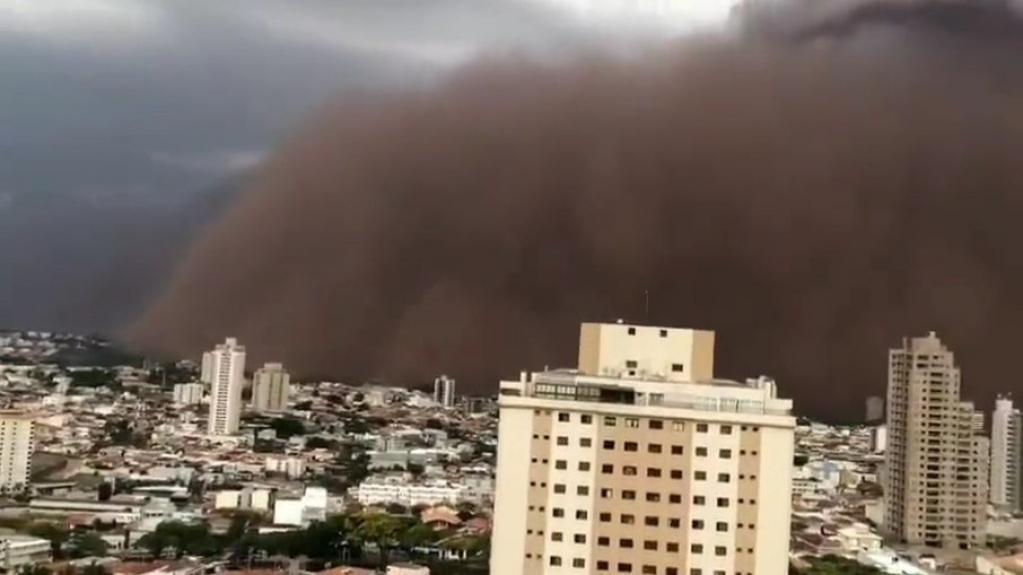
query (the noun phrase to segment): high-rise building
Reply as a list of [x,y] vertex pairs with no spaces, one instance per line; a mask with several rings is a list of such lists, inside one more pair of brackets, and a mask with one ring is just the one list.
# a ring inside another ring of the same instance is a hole
[[214,366],[214,354],[211,350],[203,353],[201,363],[200,381],[207,384],[212,384],[213,380]]
[[884,398],[877,396],[871,396],[866,399],[865,408],[865,422],[869,424],[877,423],[882,421],[884,417]]
[[713,379],[713,332],[620,324],[583,324],[580,339],[579,369],[524,373],[518,381],[502,381],[498,403],[500,409],[491,571],[493,575],[595,574],[615,573],[784,575],[788,567],[795,418],[791,415],[792,401],[777,398],[775,383],[767,378],[738,382]]
[[222,436],[233,435],[238,431],[240,417],[246,353],[244,346],[239,345],[235,338],[227,338],[223,344],[219,344],[210,352],[212,356],[212,375],[208,429],[208,434],[212,436]]
[[266,363],[263,367],[256,371],[253,377],[252,398],[252,407],[257,411],[282,411],[286,409],[290,392],[290,376],[281,363]]
[[202,402],[204,391],[204,385],[200,383],[181,383],[174,386],[173,391],[174,403],[180,405],[194,405]]
[[1021,426],[1022,422],[1020,410],[1014,407],[1012,397],[998,396],[992,416],[990,478],[990,503],[1014,510],[1021,510]]
[[887,404],[887,443],[884,479],[885,511],[884,526],[886,531],[903,542],[950,548],[968,548],[985,544],[989,440],[978,433],[978,419],[972,403],[961,401],[961,376],[952,353],[932,331],[928,336],[904,339],[902,347],[890,350]]
[[30,476],[35,445],[35,424],[33,415],[18,411],[5,410],[0,412],[0,492],[8,492],[19,491],[25,488],[28,484]]
[[434,401],[444,407],[449,408],[453,407],[455,403],[455,389],[456,381],[446,375],[442,375],[434,380]]

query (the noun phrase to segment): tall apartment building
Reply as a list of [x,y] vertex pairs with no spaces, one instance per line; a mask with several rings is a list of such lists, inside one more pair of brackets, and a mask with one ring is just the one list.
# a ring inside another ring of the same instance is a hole
[[281,363],[266,363],[263,367],[256,371],[253,376],[252,399],[252,406],[257,411],[282,411],[286,409],[290,392],[290,376]]
[[990,476],[990,503],[1016,510],[1021,509],[1021,426],[1022,422],[1020,410],[1014,407],[1011,397],[999,396],[996,400],[992,418]]
[[455,389],[456,381],[446,375],[442,375],[434,380],[434,401],[444,407],[449,408],[454,407],[455,401]]
[[178,405],[194,405],[202,402],[204,391],[204,385],[200,383],[183,383],[174,385],[173,394],[174,403]]
[[983,428],[983,418],[977,418],[972,403],[960,401],[961,376],[952,353],[932,331],[928,336],[904,339],[902,347],[890,350],[887,407],[887,443],[884,478],[885,508],[884,528],[891,534],[906,543],[955,548],[983,547],[985,540],[989,441],[978,433],[978,422]]
[[238,431],[240,418],[246,352],[244,346],[239,345],[235,338],[227,338],[223,344],[219,344],[211,352],[211,387],[208,426],[208,435],[215,436],[233,435]]
[[31,472],[32,462],[35,446],[35,424],[33,416],[24,412],[9,410],[0,411],[0,492],[20,491],[28,485]]
[[493,575],[595,574],[616,573],[671,575],[780,575],[787,574],[795,418],[791,415],[792,401],[776,397],[775,382],[765,377],[743,383],[713,379],[714,332],[619,324],[584,324],[581,329],[578,369],[523,374],[518,381],[502,381],[498,400],[500,411],[491,571]]
[[865,406],[865,422],[869,424],[875,424],[881,422],[884,416],[884,398],[877,396],[871,396],[866,399]]
[[211,384],[213,381],[213,370],[214,354],[211,350],[203,353],[201,363],[200,381],[207,384]]

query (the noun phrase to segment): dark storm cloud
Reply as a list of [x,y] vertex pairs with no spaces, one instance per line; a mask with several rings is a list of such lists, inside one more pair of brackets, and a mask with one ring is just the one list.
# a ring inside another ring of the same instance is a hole
[[806,12],[752,14],[752,35],[741,41],[697,39],[641,58],[594,58],[557,66],[496,59],[471,67],[439,88],[368,100],[344,100],[316,118],[267,163],[265,175],[238,206],[193,248],[165,293],[129,334],[144,348],[191,355],[226,335],[239,336],[257,358],[283,360],[299,373],[394,378],[414,383],[445,371],[480,392],[521,368],[572,364],[579,321],[641,318],[644,290],[651,290],[653,323],[718,329],[721,376],[775,375],[805,413],[858,415],[864,394],[884,388],[887,348],[904,335],[938,329],[960,354],[968,393],[986,400],[1015,378],[1014,343],[1022,334],[1023,264],[1016,253],[1023,206],[1023,27],[1015,16],[992,2],[871,4],[814,21]]

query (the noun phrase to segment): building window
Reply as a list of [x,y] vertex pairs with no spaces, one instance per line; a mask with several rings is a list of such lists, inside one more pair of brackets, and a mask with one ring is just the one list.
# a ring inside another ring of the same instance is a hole
[[639,366],[636,360],[626,360],[626,368],[629,369],[635,369]]
[[694,479],[698,481],[702,481],[706,480],[706,472],[704,471],[695,471],[694,474]]
[[670,471],[670,475],[671,479],[681,479],[683,478],[683,474],[682,470],[678,469],[673,469]]
[[558,421],[561,422],[568,422],[570,421],[570,417],[569,413],[562,412],[558,412]]
[[691,574],[689,575],[702,575],[702,569],[696,568],[691,568],[689,573]]
[[615,444],[614,440],[604,440],[603,443],[603,448],[606,450],[611,450],[615,449]]
[[666,551],[675,553],[679,552],[679,544],[676,542],[670,542],[666,544]]
[[693,496],[693,504],[696,505],[705,505],[706,500],[705,496],[700,495],[697,495]]
[[565,460],[556,460],[555,463],[555,469],[558,470],[567,470],[567,461]]
[[615,467],[611,464],[602,464],[601,472],[604,474],[609,474],[613,473]]
[[655,516],[646,516],[643,523],[647,526],[655,527],[659,525],[659,518]]
[[632,565],[629,563],[621,563],[621,562],[617,564],[618,572],[621,573],[632,573]]
[[613,490],[609,488],[602,488],[600,491],[600,497],[604,499],[608,499],[613,497]]
[[627,331],[628,335],[630,335],[631,336],[636,334],[636,329],[633,327],[629,327]]
[[725,435],[729,435],[732,434],[732,426],[730,425],[721,425],[720,428],[720,433]]
[[623,548],[629,549],[633,548],[633,539],[624,538],[620,540],[620,547]]
[[598,536],[597,542],[598,546],[609,546],[610,542],[610,541],[609,537],[603,536],[599,537]]
[[579,462],[578,465],[578,470],[584,472],[589,471],[591,466],[590,462]]
[[646,492],[646,502],[660,502],[661,498],[660,494],[655,492]]
[[622,499],[627,500],[635,500],[636,496],[636,492],[633,490],[623,490],[622,495]]
[[566,446],[570,443],[567,436],[558,436],[556,441],[557,445],[562,446]]
[[599,571],[608,571],[609,569],[609,563],[606,561],[597,561],[596,567],[598,572]]
[[630,514],[622,514],[620,517],[620,521],[622,524],[631,525],[635,523],[635,516]]
[[556,518],[563,518],[564,516],[564,509],[560,508],[552,508],[552,516]]
[[564,484],[554,484],[553,488],[553,492],[556,494],[562,494],[566,493],[566,485]]
[[599,521],[602,522],[610,522],[612,517],[611,513],[603,512],[599,514]]
[[726,547],[722,546],[716,546],[715,549],[715,555],[718,556],[725,556],[727,555],[727,551]]
[[573,561],[573,565],[571,565],[575,568],[584,568],[585,566],[585,560],[582,558],[574,558]]
[[562,563],[561,558],[557,556],[551,556],[549,559],[549,564],[552,566],[560,566]]
[[683,364],[673,363],[672,366],[672,372],[679,373],[684,371],[684,366]]
[[721,532],[727,532],[728,530],[728,524],[725,522],[717,522],[716,525],[716,531]]
[[691,552],[694,554],[702,554],[703,552],[703,545],[701,544],[692,544],[691,547]]
[[723,459],[731,459],[732,457],[732,450],[730,449],[720,449],[719,452],[719,457]]
[[657,468],[647,468],[647,477],[653,478],[657,478],[661,477],[661,470]]
[[575,515],[577,520],[586,520],[588,517],[588,512],[585,510],[577,510]]
[[666,338],[668,335],[668,330],[664,329],[661,329],[659,332],[660,337],[662,338]]
[[683,453],[683,446],[681,445],[672,445],[671,448],[671,454],[674,455],[682,455]]
[[608,427],[613,427],[617,425],[617,420],[615,417],[611,416],[605,416],[604,419],[604,425]]
[[638,451],[638,444],[635,442],[625,442],[624,445],[624,450],[628,452],[634,452]]
[[577,486],[577,495],[582,496],[588,496],[589,494],[589,487],[587,486]]
[[659,444],[649,444],[648,447],[648,452],[651,453],[658,454],[662,453],[662,446]]
[[730,483],[731,477],[729,473],[719,473],[717,478],[718,482],[725,483]]
[[708,455],[708,451],[706,447],[697,447],[695,451],[695,455],[698,457],[705,457]]
[[656,567],[651,565],[644,565],[642,568],[642,575],[656,575],[657,573]]
[[580,438],[580,447],[588,448],[592,446],[592,439],[590,438]]
[[579,544],[585,544],[586,542],[586,535],[584,534],[575,534],[574,537],[574,543]]
[[729,507],[729,499],[727,498],[726,498],[721,497],[717,498],[717,507],[721,508],[725,508]]
[[707,433],[709,428],[708,424],[702,423],[698,424],[697,425],[697,429],[695,430],[699,433]]
[[649,429],[658,430],[663,429],[663,421],[654,419],[648,420],[648,425]]
[[552,532],[551,535],[551,540],[555,542],[559,542],[563,540],[563,534],[560,532]]
[[679,494],[670,494],[669,497],[669,503],[674,504],[681,504],[682,502],[682,496]]
[[656,541],[649,540],[645,540],[643,546],[644,550],[656,551],[658,549],[658,545]]
[[592,415],[586,414],[584,414],[580,416],[580,422],[583,424],[592,424]]
[[695,519],[691,521],[691,526],[693,530],[703,530],[704,528],[704,520]]
[[634,466],[623,466],[622,471],[623,475],[629,476],[633,476],[637,475],[637,468]]
[[636,418],[626,418],[625,421],[625,426],[629,428],[638,428],[639,426],[639,420]]

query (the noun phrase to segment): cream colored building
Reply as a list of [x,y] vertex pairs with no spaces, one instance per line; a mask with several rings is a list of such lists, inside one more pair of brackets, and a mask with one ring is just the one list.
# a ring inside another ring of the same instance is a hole
[[978,419],[972,403],[961,401],[961,376],[952,353],[932,331],[928,336],[905,339],[901,348],[890,350],[887,407],[887,442],[884,479],[885,507],[885,530],[903,542],[950,548],[966,548],[984,545],[988,494],[988,452],[990,444],[977,427]]
[[178,405],[195,405],[202,402],[204,391],[204,385],[201,383],[180,383],[173,386],[173,393],[174,403]]
[[212,352],[211,375],[212,379],[209,405],[208,436],[228,436],[237,433],[239,428],[246,353],[245,347],[240,345],[235,338],[227,338],[224,343],[216,346]]
[[1019,409],[1015,408],[1011,397],[1000,396],[996,399],[995,408],[992,414],[991,450],[990,471],[990,488],[989,499],[992,504],[1014,510],[1021,509],[1020,485],[1021,457],[1021,414]]
[[491,563],[491,575],[521,575],[629,573],[639,575],[780,575],[787,574],[795,423],[791,400],[777,399],[774,381],[763,377],[743,383],[713,379],[713,332],[620,324],[583,324],[580,338],[579,369],[537,373],[501,383],[498,458]]
[[257,411],[281,411],[286,410],[290,393],[290,376],[281,363],[266,363],[263,367],[256,371],[253,378],[252,399],[252,408]]
[[35,447],[35,425],[34,416],[20,411],[6,410],[0,412],[0,491],[5,492],[23,490],[28,484],[31,471],[33,454]]

